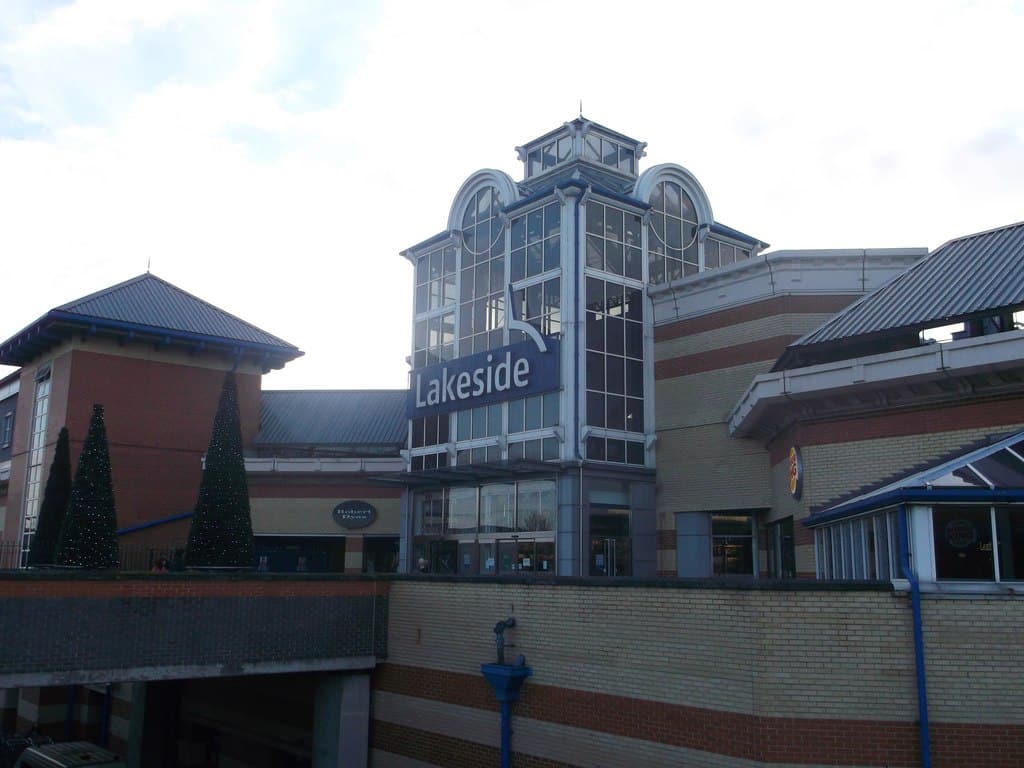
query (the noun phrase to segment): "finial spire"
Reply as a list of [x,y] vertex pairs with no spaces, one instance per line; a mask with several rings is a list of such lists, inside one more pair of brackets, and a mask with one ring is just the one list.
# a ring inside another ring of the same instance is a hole
[[583,116],[582,113],[582,99],[580,99],[579,102],[579,118],[581,118],[581,120]]

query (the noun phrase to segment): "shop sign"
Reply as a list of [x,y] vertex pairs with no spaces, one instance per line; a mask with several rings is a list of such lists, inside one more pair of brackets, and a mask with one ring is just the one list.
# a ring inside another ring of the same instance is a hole
[[794,446],[790,448],[788,459],[788,468],[789,490],[794,499],[800,500],[802,493],[804,469],[802,454],[799,448]]
[[407,416],[416,418],[516,399],[556,389],[559,385],[559,343],[555,340],[547,340],[543,351],[531,340],[429,366],[414,371],[407,397]]
[[364,501],[350,500],[337,504],[332,511],[332,516],[335,522],[340,526],[347,529],[355,529],[364,528],[370,525],[376,520],[377,512],[374,506]]
[[978,539],[978,534],[977,530],[971,521],[963,519],[953,519],[946,524],[945,531],[945,536],[949,545],[957,549],[964,549],[976,543]]

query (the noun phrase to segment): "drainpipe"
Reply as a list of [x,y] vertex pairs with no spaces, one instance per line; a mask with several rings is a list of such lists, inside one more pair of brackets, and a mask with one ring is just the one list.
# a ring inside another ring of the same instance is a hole
[[105,687],[102,705],[101,714],[99,738],[99,746],[106,748],[109,742],[109,736],[111,713],[112,684],[108,683]]
[[898,514],[898,526],[900,553],[900,565],[903,576],[907,579],[910,585],[917,687],[919,726],[922,768],[931,768],[929,720],[927,706],[926,675],[919,581],[910,564],[909,549],[909,530],[906,504],[900,504]]
[[511,768],[511,714],[512,704],[519,700],[521,686],[527,677],[532,674],[532,669],[522,664],[509,665],[508,664],[481,664],[481,672],[492,688],[500,705],[501,730],[500,749],[500,768]]
[[64,736],[65,741],[73,741],[74,711],[76,698],[77,686],[73,685],[68,685],[68,697],[66,709]]

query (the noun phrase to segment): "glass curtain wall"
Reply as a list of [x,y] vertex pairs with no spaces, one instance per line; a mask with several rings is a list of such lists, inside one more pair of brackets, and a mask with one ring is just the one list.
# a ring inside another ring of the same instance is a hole
[[[511,284],[515,315],[551,339],[562,338],[561,204],[556,201],[538,205],[506,220],[500,215],[503,203],[497,188],[485,187],[475,192],[464,210],[458,244],[439,247],[417,257],[413,363],[416,368],[524,341],[526,335],[516,330],[505,334],[505,286]],[[492,463],[506,459],[559,460],[562,446],[555,433],[560,421],[558,392],[410,420],[411,470],[418,471],[457,465]],[[457,445],[451,456],[446,448],[451,441]]]
[[45,442],[50,396],[51,382],[50,371],[46,370],[37,377],[35,387],[24,496],[21,543],[20,563],[22,567],[26,566],[32,539],[36,530],[44,480],[44,470]]
[[556,484],[553,478],[489,484],[475,487],[445,488],[416,492],[413,496],[413,562],[415,570],[422,573],[442,573],[467,575],[532,572],[554,574],[554,533],[556,509]]
[[642,275],[642,218],[638,215],[592,199],[586,203],[586,256],[587,274],[585,286],[586,384],[586,423],[592,430],[586,441],[586,455],[589,460],[624,464],[645,465],[644,389],[645,385],[644,302]]

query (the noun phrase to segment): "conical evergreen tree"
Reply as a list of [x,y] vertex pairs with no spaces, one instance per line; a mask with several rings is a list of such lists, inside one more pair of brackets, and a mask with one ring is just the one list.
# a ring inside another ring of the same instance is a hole
[[36,531],[32,539],[28,556],[28,566],[50,565],[55,563],[56,551],[62,527],[69,503],[72,481],[68,431],[66,427],[61,427],[40,508]]
[[95,404],[87,435],[76,469],[66,516],[61,531],[56,557],[58,564],[88,568],[117,568],[118,562],[117,523],[103,405]]
[[210,439],[197,502],[191,524],[185,561],[189,567],[251,567],[253,562],[253,547],[249,497],[243,454],[237,390],[234,374],[228,371],[223,385]]

